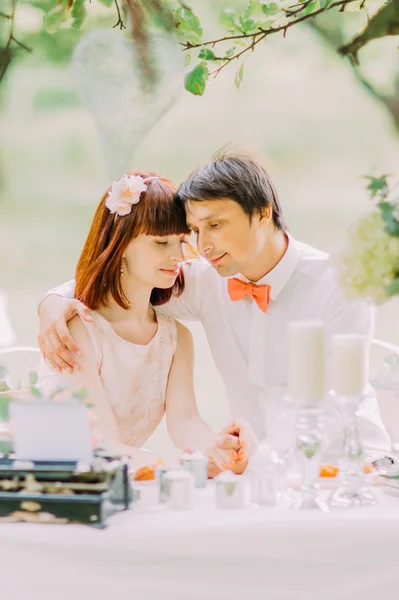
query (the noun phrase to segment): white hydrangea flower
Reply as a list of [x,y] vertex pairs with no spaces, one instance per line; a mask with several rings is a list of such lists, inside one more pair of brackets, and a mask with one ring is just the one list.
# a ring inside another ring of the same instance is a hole
[[123,177],[113,183],[107,197],[105,204],[112,214],[116,213],[120,216],[125,216],[131,212],[133,204],[137,204],[140,200],[140,196],[142,192],[146,191],[148,186],[144,183],[144,179],[140,176],[133,175],[133,176],[124,175]]
[[343,289],[349,297],[369,297],[377,304],[381,304],[389,298],[386,291],[387,286],[391,283],[399,271],[399,238],[389,235],[385,230],[385,226],[378,209],[363,217],[350,229],[347,247],[337,258],[338,278]]

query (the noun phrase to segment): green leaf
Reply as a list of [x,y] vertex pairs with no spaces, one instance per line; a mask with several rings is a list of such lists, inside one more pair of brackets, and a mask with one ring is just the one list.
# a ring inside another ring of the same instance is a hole
[[38,381],[38,373],[35,371],[29,371],[29,381],[30,385],[36,385]]
[[10,390],[10,389],[6,382],[4,381],[0,381],[0,392],[5,392]]
[[326,9],[327,8],[332,4],[333,0],[319,0],[320,8]]
[[41,398],[43,397],[41,392],[35,385],[31,385],[30,387],[30,391],[33,396],[37,398]]
[[230,31],[235,32],[241,32],[241,25],[239,19],[234,10],[230,9],[223,9],[220,14],[220,25],[225,28],[226,28]]
[[256,20],[250,18],[246,18],[248,19],[240,19],[240,27],[242,32],[246,34],[252,32],[253,32],[259,29],[259,23],[254,21]]
[[225,56],[228,58],[230,58],[234,56],[236,49],[236,47],[233,47],[226,51]]
[[389,202],[383,201],[378,204],[378,206],[381,212],[381,217],[385,224],[385,229],[388,234],[392,236],[399,237],[399,221],[395,217],[397,206]]
[[244,69],[244,64],[242,63],[239,68],[236,74],[235,79],[235,85],[238,90],[242,82]]
[[199,18],[195,15],[191,9],[184,7],[179,7],[175,12],[175,25],[177,30],[182,34],[193,33],[201,38],[203,32]]
[[5,395],[4,396],[0,396],[0,421],[8,421],[9,419],[9,407],[13,399],[11,396]]
[[69,18],[69,14],[68,5],[64,2],[57,6],[46,14],[44,18],[44,28],[48,33],[52,34],[56,33],[64,22]]
[[276,3],[272,2],[273,3],[263,4],[262,7],[262,11],[266,16],[270,16],[274,15],[280,11],[279,7]]
[[313,0],[304,8],[303,13],[306,15],[308,15],[314,11],[314,10],[318,5],[318,0]]
[[203,60],[213,60],[215,59],[215,55],[213,51],[208,48],[202,48],[199,53],[198,57]]
[[192,57],[190,53],[191,52],[186,52],[185,57],[184,63],[186,67],[187,66],[191,63]]
[[389,191],[389,187],[387,179],[388,179],[388,175],[382,175],[379,177],[366,176],[365,178],[369,180],[369,183],[366,188],[369,192],[372,199],[377,195],[387,196]]
[[98,0],[100,3],[108,8],[110,8],[113,4],[114,6],[114,0]]
[[183,38],[185,42],[189,42],[194,45],[198,45],[202,44],[202,37],[197,34],[196,32],[192,31],[184,34],[184,38]]
[[250,1],[246,10],[244,14],[244,19],[246,19],[252,16],[252,15],[262,11],[262,2],[259,0],[250,0]]
[[4,379],[6,376],[8,372],[6,365],[0,364],[0,379]]
[[387,295],[390,296],[399,295],[399,277],[397,277],[387,288]]
[[31,61],[34,61],[36,65],[43,65],[43,57],[50,62],[62,64],[69,63],[73,51],[80,37],[80,33],[75,29],[71,27],[64,27],[54,34],[49,34],[43,29],[38,33],[30,33],[24,36],[24,41],[28,46],[40,48],[40,52],[33,52],[31,56]]
[[85,6],[85,0],[73,0],[73,3],[70,12],[71,17],[74,19],[73,26],[76,29],[80,29],[81,26],[87,14]]
[[208,67],[205,62],[200,62],[193,70],[186,74],[184,81],[185,86],[186,90],[195,95],[203,96],[207,81],[209,76]]

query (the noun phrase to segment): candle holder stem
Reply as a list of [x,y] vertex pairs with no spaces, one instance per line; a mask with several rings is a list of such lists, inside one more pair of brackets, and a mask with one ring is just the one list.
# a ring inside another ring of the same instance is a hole
[[321,410],[313,407],[304,407],[298,410],[296,425],[296,442],[297,456],[301,472],[300,496],[295,506],[296,509],[316,509],[328,511],[328,507],[318,496],[318,487],[317,483],[319,475],[321,454],[325,437],[325,430]]
[[373,505],[377,504],[374,494],[364,485],[364,453],[358,427],[357,410],[362,397],[353,396],[355,397],[343,397],[343,442],[340,463],[339,488],[332,492],[329,499],[329,505],[333,507],[357,507]]

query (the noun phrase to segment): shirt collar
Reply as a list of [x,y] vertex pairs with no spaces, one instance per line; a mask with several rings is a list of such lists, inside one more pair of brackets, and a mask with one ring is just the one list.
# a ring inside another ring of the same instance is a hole
[[[255,284],[260,285],[270,285],[271,289],[270,296],[272,300],[276,299],[293,274],[298,264],[300,257],[300,249],[298,244],[294,238],[287,232],[285,232],[288,239],[288,245],[285,253],[277,265],[268,273]],[[238,277],[248,282],[251,280],[240,274]]]

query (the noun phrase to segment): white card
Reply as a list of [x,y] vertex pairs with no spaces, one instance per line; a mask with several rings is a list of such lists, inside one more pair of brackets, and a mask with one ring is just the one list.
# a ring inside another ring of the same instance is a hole
[[87,407],[76,401],[49,401],[34,400],[30,401],[15,401],[10,404],[10,416],[15,454],[19,460],[44,461],[84,461],[91,462],[93,458],[93,452],[91,442],[91,433]]

